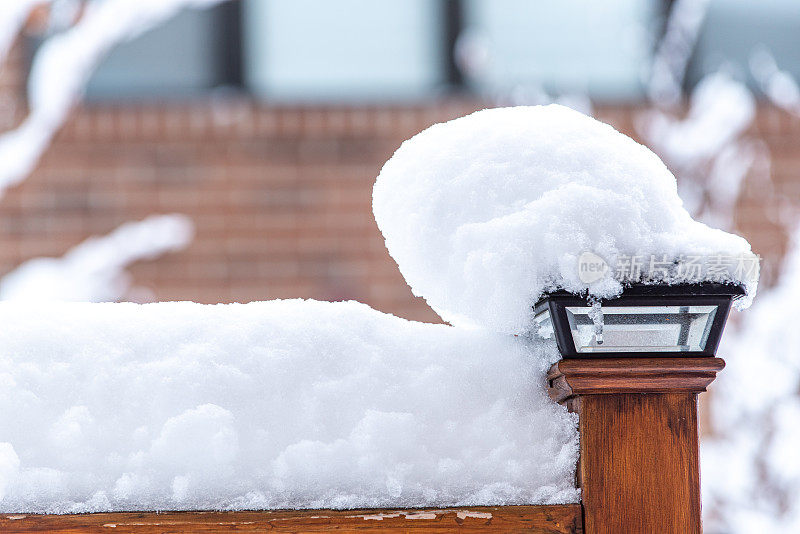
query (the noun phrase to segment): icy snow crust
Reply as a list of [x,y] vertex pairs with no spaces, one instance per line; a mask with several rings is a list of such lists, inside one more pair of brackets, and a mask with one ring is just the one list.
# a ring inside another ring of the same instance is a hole
[[[382,169],[374,187],[373,210],[389,250],[415,295],[424,297],[443,319],[457,325],[479,325],[502,332],[523,332],[531,326],[531,307],[546,290],[558,288],[605,297],[616,296],[623,287],[615,275],[622,256],[679,260],[683,256],[740,258],[753,256],[746,240],[692,220],[677,194],[675,178],[655,154],[609,126],[560,105],[487,109],[427,129],[404,143]],[[585,252],[593,252],[609,264],[609,275],[590,284],[583,283],[578,276],[578,257]],[[746,308],[755,294],[758,272],[743,276],[736,272],[736,260],[731,260],[717,280],[746,284],[748,296],[737,303]],[[680,272],[672,272],[647,281],[673,283],[682,281]]]
[[405,321],[360,304],[292,300],[213,306],[189,303],[131,304],[0,304],[0,510],[8,512],[79,512],[146,509],[222,509],[408,506],[577,502],[578,496],[572,484],[578,440],[573,417],[546,397],[543,372],[558,357],[552,345],[501,334]]

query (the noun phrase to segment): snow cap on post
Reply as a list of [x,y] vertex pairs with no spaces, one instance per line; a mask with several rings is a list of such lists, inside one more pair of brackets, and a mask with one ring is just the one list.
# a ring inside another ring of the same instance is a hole
[[[433,126],[404,142],[381,170],[373,190],[373,210],[388,249],[416,296],[422,296],[444,320],[460,326],[481,326],[502,332],[519,333],[531,328],[532,306],[546,291],[559,289],[606,298],[617,296],[628,282],[687,283],[710,281],[744,284],[748,295],[736,302],[740,309],[751,304],[758,281],[758,260],[744,239],[692,220],[678,196],[675,177],[653,152],[605,124],[563,106],[551,105],[489,109]],[[580,266],[589,259],[596,263],[590,276]]]

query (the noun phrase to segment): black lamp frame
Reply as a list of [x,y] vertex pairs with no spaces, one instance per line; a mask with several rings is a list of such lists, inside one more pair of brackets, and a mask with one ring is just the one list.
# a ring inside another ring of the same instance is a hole
[[700,351],[650,352],[614,352],[578,353],[575,347],[566,312],[568,306],[591,306],[590,298],[563,291],[558,291],[547,294],[534,306],[534,315],[549,310],[555,338],[559,350],[563,358],[588,358],[685,357],[714,357],[733,301],[746,293],[741,285],[710,283],[700,284],[682,284],[673,286],[636,284],[626,287],[620,296],[610,299],[600,299],[601,306],[625,307],[630,306],[690,306],[713,305],[718,307],[712,321],[704,350]]

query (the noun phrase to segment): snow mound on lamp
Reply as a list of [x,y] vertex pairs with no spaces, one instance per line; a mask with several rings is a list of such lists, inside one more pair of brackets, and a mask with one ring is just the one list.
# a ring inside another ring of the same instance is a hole
[[[458,326],[479,325],[503,332],[518,333],[529,329],[533,305],[545,291],[559,288],[608,298],[620,293],[626,281],[673,283],[708,279],[745,284],[747,295],[737,303],[740,308],[747,307],[756,293],[758,269],[740,269],[741,261],[756,261],[749,244],[742,238],[692,220],[678,196],[675,177],[652,151],[604,124],[561,105],[487,109],[449,122],[435,125],[404,142],[379,173],[373,192],[373,210],[388,249],[415,295],[423,297],[442,318]],[[643,277],[630,281],[618,275],[627,257],[670,263],[670,268],[651,276],[643,264]],[[588,283],[579,276],[579,258],[589,252],[607,263],[607,275]],[[722,259],[712,273],[698,279],[696,270],[679,268],[686,258]]]

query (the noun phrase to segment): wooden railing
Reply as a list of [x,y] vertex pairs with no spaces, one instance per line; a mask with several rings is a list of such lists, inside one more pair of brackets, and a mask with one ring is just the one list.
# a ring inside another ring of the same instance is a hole
[[580,456],[576,482],[581,488],[582,502],[575,505],[482,507],[436,509],[326,510],[225,512],[150,512],[61,515],[1,514],[0,533],[46,532],[53,533],[124,533],[267,532],[381,531],[386,532],[428,531],[574,533],[699,533],[701,529],[697,418],[697,395],[708,386],[725,363],[719,358],[607,358],[562,360],[552,367],[548,375],[551,397],[579,414]]
[[105,534],[167,532],[171,533],[252,532],[308,532],[349,531],[368,532],[378,530],[385,532],[428,531],[453,531],[498,533],[503,532],[528,531],[557,534],[582,533],[580,504],[571,505],[549,506],[472,507],[464,508],[404,510],[354,510],[342,511],[320,510],[295,511],[131,513],[110,513],[55,516],[29,515],[11,519],[6,514],[0,521],[0,532],[107,533]]

